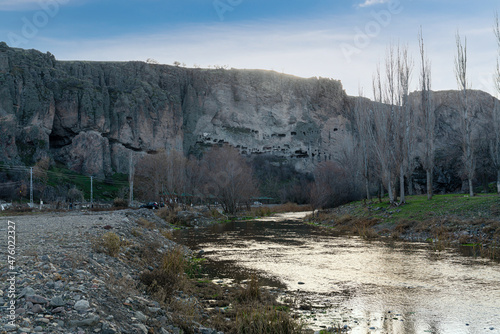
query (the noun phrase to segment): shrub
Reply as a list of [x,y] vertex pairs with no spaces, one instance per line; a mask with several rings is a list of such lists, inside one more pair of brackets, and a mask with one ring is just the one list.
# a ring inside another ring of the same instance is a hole
[[105,253],[111,256],[115,257],[119,254],[121,246],[121,242],[119,236],[113,232],[108,232],[99,237],[93,240],[93,248],[95,251]]
[[173,240],[173,234],[172,230],[162,229],[161,228],[160,233],[163,234],[161,235],[167,239],[172,240]]
[[279,205],[273,208],[273,211],[281,213],[282,212],[296,212],[313,211],[311,205],[300,205],[296,203],[287,202],[287,203]]
[[185,268],[186,270],[186,260],[181,247],[177,247],[168,251],[163,257],[160,266],[155,270],[142,273],[140,277],[141,282],[146,285],[149,292],[154,294],[158,299],[164,302],[170,301],[174,292],[182,288],[186,281]]
[[194,257],[187,260],[186,263],[185,271],[186,275],[190,278],[196,278],[201,276],[202,270],[202,263],[206,260],[203,258],[194,258]]
[[174,225],[180,225],[184,222],[178,217],[177,213],[180,209],[178,208],[172,209],[168,207],[165,207],[158,210],[157,215],[168,223]]
[[248,282],[246,288],[242,290],[237,299],[241,302],[261,301],[261,292],[259,286],[258,280],[256,276],[252,276],[252,277]]
[[270,216],[271,214],[272,213],[270,208],[266,206],[261,206],[263,207],[255,207],[251,209],[250,215],[260,217]]
[[140,229],[136,228],[133,228],[130,233],[131,235],[135,237],[139,237],[143,235],[143,234]]
[[137,224],[146,228],[151,229],[156,227],[156,225],[155,223],[150,221],[146,219],[141,217],[142,218],[137,219],[136,222]]
[[265,307],[260,307],[250,307],[239,310],[236,316],[235,323],[234,333],[243,334],[259,334],[263,333],[284,334],[289,334],[302,333],[303,325],[293,319],[288,313],[277,310],[271,306]]
[[124,208],[128,207],[128,201],[122,198],[115,198],[113,201],[113,207],[120,208]]

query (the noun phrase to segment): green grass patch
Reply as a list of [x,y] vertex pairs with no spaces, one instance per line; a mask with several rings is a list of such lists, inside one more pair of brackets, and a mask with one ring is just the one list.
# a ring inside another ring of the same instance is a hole
[[[63,185],[69,185],[74,186],[83,192],[85,199],[90,199],[90,177],[76,172],[61,166],[62,165],[58,165],[49,169],[48,178],[48,185],[55,187]],[[128,187],[128,175],[119,173],[115,173],[109,178],[102,180],[95,178],[93,180],[93,198],[96,200],[108,200],[110,201],[115,199],[123,188]]]
[[365,205],[361,201],[350,203],[343,207],[342,210],[351,212],[351,214],[360,217],[367,217],[379,219],[384,222],[393,223],[403,220],[421,221],[430,219],[447,217],[448,218],[474,219],[487,218],[498,218],[498,213],[500,206],[500,197],[495,194],[483,194],[472,197],[461,194],[448,194],[446,195],[434,195],[432,200],[428,200],[426,195],[406,196],[406,203],[400,206],[391,206],[387,199],[381,203],[375,202]]

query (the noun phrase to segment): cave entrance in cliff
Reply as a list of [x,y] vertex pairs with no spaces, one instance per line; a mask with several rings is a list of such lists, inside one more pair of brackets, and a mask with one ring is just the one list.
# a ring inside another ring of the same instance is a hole
[[72,142],[70,137],[56,133],[53,130],[49,136],[49,145],[50,149],[59,149],[70,144]]

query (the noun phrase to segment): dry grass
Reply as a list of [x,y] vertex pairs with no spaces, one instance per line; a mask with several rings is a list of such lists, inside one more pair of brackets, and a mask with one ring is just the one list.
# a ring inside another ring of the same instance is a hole
[[130,233],[132,236],[137,237],[141,237],[143,235],[142,231],[138,228],[133,228]]
[[173,231],[171,230],[165,229],[161,229],[160,232],[162,236],[169,240],[173,240]]
[[113,257],[115,257],[119,254],[122,244],[119,236],[113,232],[107,232],[101,236],[91,240],[92,248],[97,252],[105,253]]
[[248,282],[246,288],[243,289],[237,297],[238,301],[241,303],[253,302],[257,301],[261,301],[262,295],[259,287],[259,283],[257,278],[256,276],[252,276],[250,280]]
[[181,247],[176,247],[164,254],[159,267],[152,271],[143,272],[140,277],[141,282],[146,286],[148,291],[154,295],[156,299],[162,302],[169,302],[172,298],[174,292],[180,290],[185,286],[187,278],[186,279],[185,270],[187,263],[183,251]]
[[179,207],[172,209],[168,207],[164,207],[157,211],[157,215],[168,223],[172,225],[182,225],[186,223],[186,222],[181,219],[178,215],[178,212],[182,209]]
[[260,334],[264,333],[275,334],[297,334],[302,333],[304,325],[295,320],[286,312],[278,310],[271,306],[263,306],[256,304],[238,310],[234,324],[234,326],[230,332],[236,334]]
[[128,201],[122,198],[115,198],[113,201],[113,207],[118,208],[127,208],[128,206]]
[[184,333],[195,333],[193,330],[193,322],[199,323],[202,321],[202,317],[203,311],[195,300],[191,298],[189,299],[179,299],[175,298],[170,300],[168,304],[168,308],[171,313],[173,322],[182,329]]
[[106,285],[111,292],[116,296],[120,297],[124,299],[130,296],[137,295],[136,283],[134,281],[123,276],[119,278],[115,277],[111,272],[110,275],[105,276],[105,281]]
[[271,215],[272,213],[271,208],[266,206],[262,206],[260,207],[252,207],[248,213],[246,214],[253,217],[266,217]]
[[394,231],[400,234],[404,234],[405,233],[412,227],[417,225],[418,224],[414,221],[411,221],[406,219],[402,219],[401,221],[397,223],[394,229]]
[[272,207],[272,211],[276,213],[291,212],[299,212],[312,211],[312,207],[309,205],[301,205],[294,203],[289,202],[284,204],[283,204]]
[[137,219],[136,222],[139,225],[145,228],[149,229],[153,229],[157,226],[156,225],[155,223],[150,221],[146,219],[141,217],[142,218]]

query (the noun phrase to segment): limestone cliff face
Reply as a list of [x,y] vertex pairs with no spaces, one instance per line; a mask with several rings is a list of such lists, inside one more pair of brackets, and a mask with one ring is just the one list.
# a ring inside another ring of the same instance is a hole
[[130,151],[137,155],[163,150],[176,149],[195,154],[199,153],[209,145],[225,142],[238,148],[244,154],[270,153],[285,157],[301,168],[307,168],[316,161],[326,159],[332,154],[330,144],[345,128],[347,98],[339,81],[325,79],[302,79],[269,71],[188,69],[140,62],[59,62],[53,56],[36,51],[9,48],[5,43],[0,43],[0,161],[30,165],[43,156],[49,155],[76,171],[91,175],[106,175],[116,172],[127,172]]
[[[138,62],[79,62],[57,61],[50,53],[10,48],[4,43],[0,43],[0,162],[31,165],[40,158],[48,155],[72,169],[88,175],[103,176],[118,172],[128,172],[130,153],[136,157],[156,151],[175,149],[197,155],[212,144],[227,143],[237,148],[245,155],[272,154],[304,171],[311,171],[316,162],[332,159],[354,130],[352,109],[355,99],[346,95],[339,81],[318,78],[304,79],[269,71],[252,70],[192,69]],[[458,177],[457,165],[460,159],[458,96],[456,91],[434,92],[437,119],[436,126],[437,158],[442,169],[440,177],[446,185]],[[495,101],[488,93],[472,92],[474,102],[474,117],[480,136]],[[413,93],[413,100],[418,101],[418,93]]]

